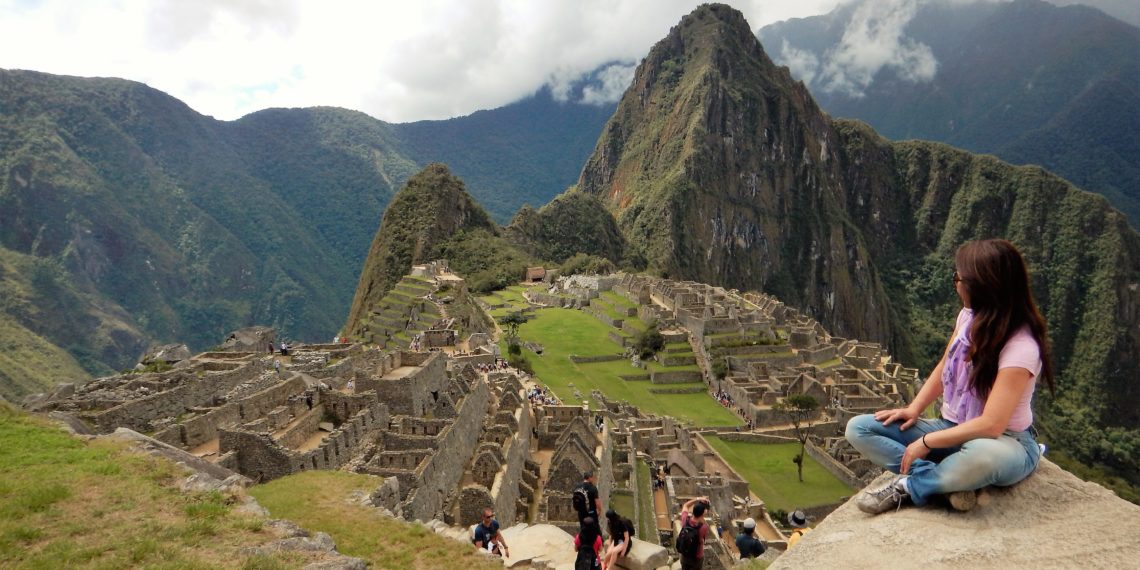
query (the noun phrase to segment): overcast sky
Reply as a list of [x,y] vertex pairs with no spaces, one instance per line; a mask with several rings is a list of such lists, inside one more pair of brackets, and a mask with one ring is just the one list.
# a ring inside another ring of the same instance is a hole
[[[57,74],[118,77],[140,81],[179,98],[199,112],[228,120],[268,107],[336,106],[359,110],[389,122],[447,118],[504,105],[534,93],[546,83],[562,94],[568,82],[605,64],[620,63],[605,70],[602,83],[584,94],[591,101],[613,100],[627,87],[634,66],[657,40],[700,2],[693,0],[415,0],[359,2],[328,0],[0,0],[0,68],[37,70]],[[753,0],[729,2],[744,13],[754,31],[771,22],[829,12],[840,0]]]

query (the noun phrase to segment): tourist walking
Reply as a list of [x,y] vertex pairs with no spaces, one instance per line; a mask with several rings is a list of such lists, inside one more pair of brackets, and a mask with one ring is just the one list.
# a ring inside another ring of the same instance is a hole
[[[899,475],[880,487],[866,490],[857,497],[857,507],[871,514],[897,509],[907,500],[921,507],[935,495],[948,494],[953,507],[966,511],[976,503],[976,490],[988,485],[1009,486],[1021,481],[1036,469],[1042,453],[1033,435],[1031,401],[1037,380],[1042,377],[1052,390],[1053,379],[1045,321],[1034,302],[1025,261],[1009,241],[994,239],[967,243],[956,251],[953,284],[963,305],[943,356],[908,407],[884,410],[850,419],[845,434],[852,445],[872,462]],[[942,396],[940,419],[921,418],[922,411]]]

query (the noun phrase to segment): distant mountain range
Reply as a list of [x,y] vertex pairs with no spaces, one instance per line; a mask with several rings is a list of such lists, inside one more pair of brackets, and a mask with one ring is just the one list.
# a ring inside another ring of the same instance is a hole
[[[357,112],[333,108],[269,109],[227,123],[203,116],[172,97],[138,83],[114,79],[87,79],[0,69],[0,278],[5,338],[20,338],[0,360],[0,394],[15,398],[55,378],[80,379],[130,366],[149,343],[183,341],[200,350],[213,345],[232,329],[254,323],[272,325],[286,338],[322,340],[336,335],[351,302],[354,283],[383,209],[412,173],[431,161],[448,162],[499,221],[507,221],[523,204],[541,205],[573,183],[612,107],[559,103],[546,90],[521,103],[452,120],[391,125]],[[72,357],[63,359],[55,347],[65,347]]]
[[946,0],[902,4],[865,0],[845,4],[829,14],[777,23],[762,28],[758,34],[772,59],[791,68],[793,76],[804,81],[820,105],[833,116],[864,120],[887,138],[936,140],[976,152],[992,153],[1015,164],[1038,164],[1064,177],[1083,189],[1102,194],[1129,216],[1134,226],[1140,226],[1140,69],[1140,29],[1082,5],[1060,7],[1038,0],[1015,0],[1011,2],[965,2]]

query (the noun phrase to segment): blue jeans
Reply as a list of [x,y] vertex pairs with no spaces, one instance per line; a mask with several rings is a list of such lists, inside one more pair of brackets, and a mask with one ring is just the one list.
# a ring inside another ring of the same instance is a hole
[[[933,449],[926,458],[914,461],[910,466],[908,484],[911,499],[917,505],[924,505],[932,495],[979,489],[988,485],[1009,486],[1021,481],[1035,470],[1041,458],[1040,448],[1029,431],[1007,431],[997,438],[978,438],[956,447]],[[900,421],[885,427],[871,415],[867,414],[850,419],[846,429],[846,439],[870,461],[894,473],[899,473],[902,457],[907,446],[925,434],[950,428],[957,424],[944,419],[920,419],[905,431],[899,429]]]

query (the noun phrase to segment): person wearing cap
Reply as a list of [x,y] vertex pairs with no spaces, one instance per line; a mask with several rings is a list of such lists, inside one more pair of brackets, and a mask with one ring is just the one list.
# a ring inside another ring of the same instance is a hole
[[807,525],[807,519],[805,513],[801,510],[796,510],[789,514],[787,520],[793,530],[788,537],[788,549],[790,549],[799,541],[802,536],[811,530]]
[[765,545],[755,535],[756,521],[750,517],[744,520],[742,527],[742,532],[736,537],[735,542],[737,549],[740,554],[741,560],[758,557],[764,553],[766,549]]

